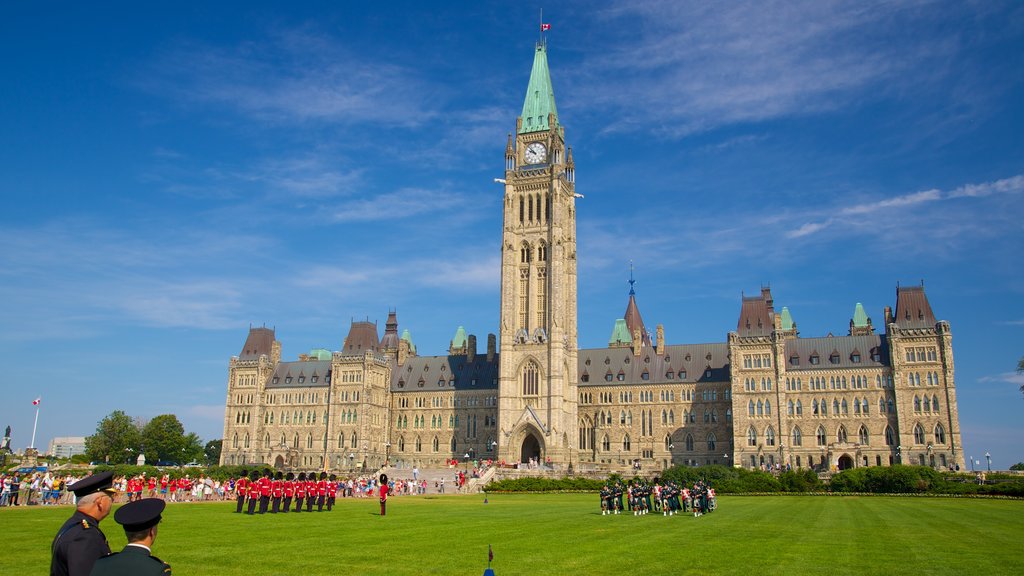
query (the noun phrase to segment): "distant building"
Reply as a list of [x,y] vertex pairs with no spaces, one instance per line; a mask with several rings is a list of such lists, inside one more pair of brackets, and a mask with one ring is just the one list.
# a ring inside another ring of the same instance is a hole
[[485,353],[478,355],[476,338],[459,326],[445,356],[419,356],[407,329],[399,336],[396,312],[390,312],[381,339],[375,322],[353,322],[339,351],[314,350],[295,361],[283,361],[274,330],[252,327],[239,355],[230,359],[221,464],[265,463],[289,469],[372,470],[384,464],[439,465],[450,459],[490,459],[512,463],[533,460],[586,470],[655,470],[673,465],[725,464],[752,468],[784,466],[822,470],[910,463],[940,468],[964,466],[957,409],[950,325],[936,319],[922,286],[896,287],[895,308],[885,307],[879,334],[860,304],[855,304],[847,335],[803,338],[788,308],[777,309],[769,287],[741,301],[737,326],[716,343],[669,345],[662,324],[651,333],[644,323],[631,288],[623,318],[608,320],[612,329],[607,348],[578,350],[575,165],[555,105],[544,43],[537,47],[523,111],[506,143],[501,251],[501,298],[498,335],[489,334]]
[[65,458],[80,454],[84,454],[86,450],[85,441],[85,437],[54,437],[49,444],[47,454],[54,457]]

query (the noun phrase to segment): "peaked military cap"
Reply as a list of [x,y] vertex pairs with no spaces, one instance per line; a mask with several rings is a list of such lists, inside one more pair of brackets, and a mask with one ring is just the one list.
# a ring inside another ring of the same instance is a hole
[[112,488],[113,480],[113,472],[104,472],[95,474],[82,479],[67,488],[75,493],[76,498],[81,498],[90,494],[102,491],[106,492],[111,495],[117,491]]
[[118,509],[114,515],[115,521],[123,526],[126,532],[140,532],[158,524],[161,519],[161,514],[165,507],[165,501],[158,498],[146,498],[126,504]]

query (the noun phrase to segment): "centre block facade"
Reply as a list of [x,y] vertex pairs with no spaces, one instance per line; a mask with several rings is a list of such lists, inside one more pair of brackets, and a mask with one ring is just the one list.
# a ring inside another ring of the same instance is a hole
[[963,466],[949,323],[936,319],[922,286],[897,287],[895,308],[886,307],[880,333],[859,303],[855,305],[847,336],[801,337],[787,307],[776,311],[770,288],[741,301],[737,326],[719,343],[668,345],[661,324],[652,332],[645,326],[631,286],[623,318],[615,320],[607,348],[578,350],[575,165],[555,106],[545,43],[537,46],[523,110],[506,144],[502,235],[500,326],[480,352],[476,338],[459,327],[445,356],[420,356],[407,330],[400,335],[396,312],[389,312],[382,338],[375,322],[353,322],[339,351],[313,350],[293,361],[281,360],[281,345],[271,328],[251,328],[239,355],[230,359],[221,464],[265,464],[285,469],[349,471],[372,471],[386,464],[431,466],[455,459],[488,459],[509,464],[535,459],[565,470],[602,471],[706,464],[827,470],[906,463],[943,467]]

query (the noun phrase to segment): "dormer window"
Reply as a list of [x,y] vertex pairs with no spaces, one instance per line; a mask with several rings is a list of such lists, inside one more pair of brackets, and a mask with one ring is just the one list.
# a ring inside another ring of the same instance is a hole
[[318,380],[318,376],[312,376],[311,378],[311,382],[314,383],[316,383]]
[[810,356],[809,360],[811,365],[819,365],[820,363],[820,357],[815,353]]
[[398,384],[398,388],[404,388],[405,384],[405,381],[403,380],[399,380]]
[[304,376],[300,376],[299,378],[298,376],[298,383],[300,383],[300,384],[305,382],[305,378]]
[[276,384],[278,384],[280,379],[278,378],[280,377],[275,376],[273,379],[273,383]]
[[674,372],[671,370],[670,370],[666,372],[665,377],[670,380],[674,378]]
[[859,352],[855,352],[853,353],[852,353],[850,358],[851,362],[856,363],[860,363],[861,361],[861,356]]
[[286,384],[290,384],[292,382],[292,378],[293,377],[290,376],[286,377],[285,382]]
[[642,373],[641,378],[642,380],[647,381],[650,379],[650,376],[648,372],[646,371]]
[[798,355],[794,354],[789,358],[790,365],[795,366],[799,366],[800,364],[800,359]]
[[839,364],[840,358],[839,354],[837,352],[833,352],[830,356],[829,359],[830,363],[834,365]]

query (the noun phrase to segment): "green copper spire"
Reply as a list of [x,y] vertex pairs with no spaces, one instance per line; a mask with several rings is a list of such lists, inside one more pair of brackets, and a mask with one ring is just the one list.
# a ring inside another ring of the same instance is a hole
[[541,42],[536,45],[535,57],[527,91],[521,116],[521,125],[519,129],[519,134],[549,130],[549,114],[553,114],[557,126],[557,113],[547,60],[545,43]]
[[617,345],[630,344],[633,342],[625,319],[617,319],[614,326],[612,334],[609,341],[609,346],[613,347]]
[[410,352],[414,354],[416,353],[416,347],[412,340],[411,334],[408,329],[405,329],[401,335],[400,340],[406,341],[409,346]]
[[459,326],[451,342],[451,346],[453,349],[458,348],[464,348],[467,344],[467,336],[465,330],[463,326]]
[[792,330],[794,325],[793,320],[789,311],[787,307],[783,307],[781,314],[781,330]]
[[864,327],[868,326],[868,318],[862,304],[858,302],[855,307],[855,311],[853,317],[853,326],[858,327]]

